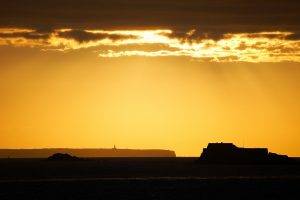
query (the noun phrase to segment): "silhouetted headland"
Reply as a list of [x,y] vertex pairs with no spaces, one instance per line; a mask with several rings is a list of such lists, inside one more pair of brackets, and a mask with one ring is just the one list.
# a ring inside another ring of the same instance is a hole
[[267,148],[240,148],[236,146],[232,143],[209,143],[206,149],[205,147],[198,161],[199,163],[208,164],[290,164],[294,163],[294,160],[285,155],[277,155],[279,154],[269,152]]
[[47,158],[48,161],[75,161],[82,160],[78,157],[69,155],[70,154],[64,153],[66,154],[62,153],[56,153]]
[[46,158],[58,152],[66,154],[74,155],[78,157],[176,157],[175,152],[170,150],[152,149],[143,150],[139,149],[119,149],[115,148],[99,149],[91,149],[93,148],[85,149],[58,148],[36,149],[0,149],[0,158]]

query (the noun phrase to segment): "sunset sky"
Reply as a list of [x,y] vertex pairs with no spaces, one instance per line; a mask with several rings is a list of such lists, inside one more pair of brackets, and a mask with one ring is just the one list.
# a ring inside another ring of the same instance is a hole
[[198,156],[208,142],[232,142],[239,146],[256,147],[266,147],[274,152],[300,157],[300,0],[275,0],[271,1],[247,0],[132,0],[128,1],[116,0],[44,0],[5,0],[0,2],[0,148],[37,148],[52,147],[97,148],[111,148],[115,144],[118,148],[167,149],[175,150],[178,156]]

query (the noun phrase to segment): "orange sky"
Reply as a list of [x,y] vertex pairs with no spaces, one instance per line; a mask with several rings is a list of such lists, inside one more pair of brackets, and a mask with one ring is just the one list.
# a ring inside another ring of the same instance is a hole
[[267,147],[273,152],[300,157],[300,0],[281,1],[239,0],[222,1],[200,0],[139,0],[133,1],[115,0],[111,1],[103,0],[29,0],[2,0],[0,8],[0,148],[30,148],[61,147],[100,148],[107,147],[151,149],[156,148],[175,150],[178,156],[198,156],[208,142],[232,142],[239,146],[254,147]]
[[300,64],[296,62],[260,63],[227,62],[223,63],[211,62],[203,62],[191,57],[151,57],[137,56],[110,58],[98,57],[98,52],[85,49],[65,52],[53,51],[42,51],[37,48],[4,46],[0,46],[0,111],[0,148],[78,147],[111,147],[115,144],[118,148],[159,148],[175,150],[178,156],[198,156],[205,145],[209,142],[233,142],[240,146],[255,147],[267,147],[274,152],[296,156],[300,156]]

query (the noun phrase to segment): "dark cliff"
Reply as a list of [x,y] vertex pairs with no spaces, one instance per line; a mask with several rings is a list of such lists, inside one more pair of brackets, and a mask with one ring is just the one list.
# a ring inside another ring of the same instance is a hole
[[145,150],[125,149],[118,149],[114,148],[110,149],[78,149],[58,148],[51,148],[47,149],[0,149],[0,158],[9,158],[7,157],[14,158],[46,158],[58,152],[63,153],[74,155],[78,157],[176,157],[175,152],[170,150],[150,149]]

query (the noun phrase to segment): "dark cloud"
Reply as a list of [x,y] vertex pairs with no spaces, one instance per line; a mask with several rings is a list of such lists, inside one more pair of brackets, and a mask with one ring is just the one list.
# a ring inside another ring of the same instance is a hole
[[286,39],[293,40],[300,40],[300,32],[296,32],[298,33],[294,33],[286,37]]
[[245,34],[246,37],[251,38],[261,38],[276,39],[283,39],[287,38],[287,35],[280,33],[275,33],[269,32],[271,33],[257,33]]
[[[0,27],[15,27],[32,28],[42,31],[48,32],[52,29],[62,28],[85,29],[134,29],[157,28],[168,28],[175,30],[175,34],[181,34],[193,29],[197,29],[197,33],[191,37],[198,38],[209,37],[217,39],[228,33],[232,33],[270,31],[290,31],[296,34],[290,39],[298,38],[300,31],[300,0],[274,0],[270,1],[254,0],[190,0],[186,1],[180,0],[132,0],[128,1],[120,0],[31,0],[2,0],[0,8]],[[90,38],[84,32],[86,38]]]
[[169,36],[167,37],[174,38],[178,38],[182,40],[184,42],[189,42],[200,41],[205,39],[209,39],[218,40],[222,39],[225,37],[225,33],[221,32],[220,33],[216,32],[211,32],[205,31],[207,32],[202,32],[202,30],[190,29],[192,30],[176,30],[176,29],[170,34],[165,34]]
[[49,38],[50,34],[51,33],[40,33],[36,31],[32,32],[22,32],[6,33],[1,33],[0,31],[0,38],[22,38],[35,40],[40,39],[45,39]]
[[73,39],[79,42],[85,42],[99,40],[105,39],[118,40],[128,39],[133,38],[131,39],[136,38],[135,36],[127,35],[114,34],[100,33],[95,33],[89,32],[82,30],[69,30],[71,31],[60,32],[59,31],[58,36],[61,37],[69,39]]
[[25,30],[23,31],[19,30],[16,32],[0,32],[0,38],[10,39],[15,38],[21,38],[35,40],[41,39],[45,40],[49,38],[51,34],[56,33],[59,37],[69,39],[73,39],[81,43],[83,42],[96,41],[96,40],[109,39],[114,41],[117,40],[132,39],[136,39],[136,36],[132,35],[125,35],[117,34],[109,33],[111,34],[105,33],[96,33],[90,32],[83,30],[75,30],[61,31],[57,31],[49,29],[45,29],[43,30],[38,30],[30,31],[30,32]]

